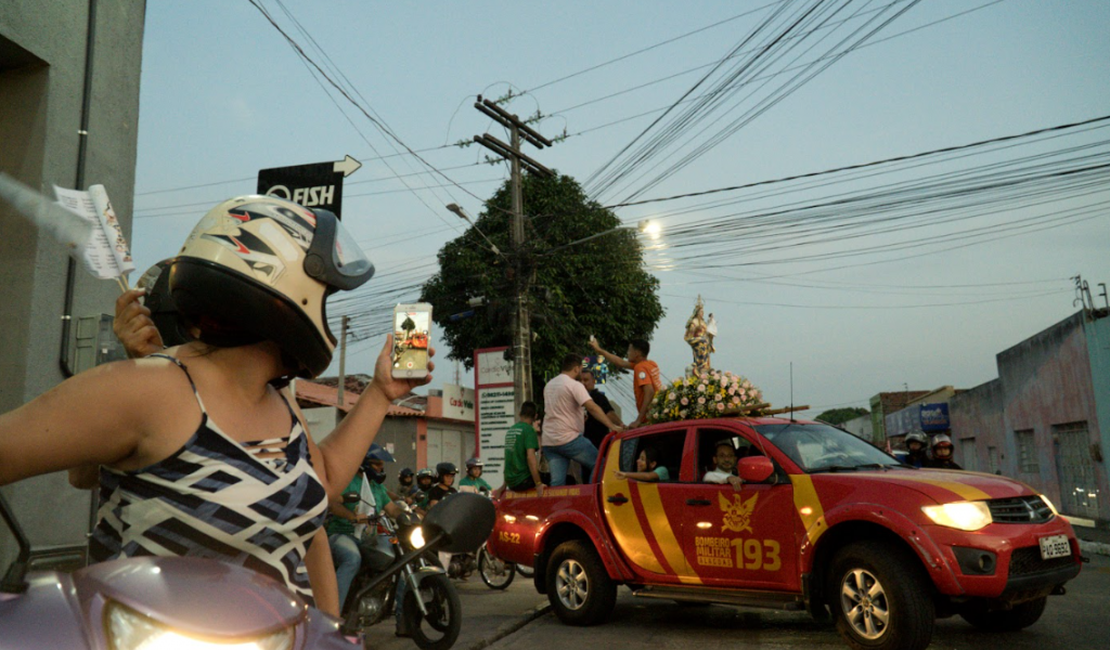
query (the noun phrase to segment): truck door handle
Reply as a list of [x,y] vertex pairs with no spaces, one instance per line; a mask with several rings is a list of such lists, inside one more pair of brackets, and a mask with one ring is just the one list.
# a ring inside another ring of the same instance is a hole
[[706,506],[711,505],[711,501],[707,499],[693,498],[691,499],[687,499],[686,502],[687,505],[696,506]]
[[607,502],[619,505],[629,502],[628,498],[620,494],[615,495],[607,498]]

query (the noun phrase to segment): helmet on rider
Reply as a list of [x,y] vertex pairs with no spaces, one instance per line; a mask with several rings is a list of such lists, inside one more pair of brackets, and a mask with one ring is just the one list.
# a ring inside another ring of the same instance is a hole
[[207,213],[189,235],[177,257],[168,261],[169,288],[173,303],[187,324],[196,328],[196,338],[213,346],[232,347],[272,340],[280,347],[288,376],[315,377],[330,365],[336,341],[326,322],[326,298],[336,291],[354,289],[368,281],[375,269],[332,212],[322,209],[310,210],[292,202],[270,196],[253,195],[229,199]]
[[951,458],[954,450],[953,444],[950,437],[944,434],[940,434],[935,437],[933,441],[933,453],[934,457],[942,460]]
[[402,485],[411,485],[413,480],[414,475],[414,471],[409,467],[405,467],[400,471],[399,476],[400,481]]
[[909,432],[905,437],[905,444],[906,448],[911,454],[918,455],[923,454],[928,447],[928,438],[925,433],[919,430]]
[[[466,466],[468,475],[476,477],[481,475],[484,463],[481,459],[474,457],[476,458],[471,458],[466,461]],[[473,471],[477,468],[477,472]]]
[[441,483],[445,483],[446,477],[450,476],[453,478],[457,473],[457,468],[453,463],[447,462],[441,462],[436,465],[436,472],[437,480]]
[[361,468],[366,474],[369,479],[379,484],[383,483],[387,477],[384,471],[384,463],[389,462],[394,462],[393,456],[385,449],[375,442],[370,447],[361,464]]
[[430,487],[435,477],[435,472],[428,468],[421,468],[416,474],[417,483],[423,487]]
[[168,266],[172,260],[167,259],[157,263],[144,272],[136,284],[136,288],[146,289],[143,305],[151,311],[151,318],[160,335],[165,346],[172,347],[187,343],[191,338],[185,329],[170,295]]

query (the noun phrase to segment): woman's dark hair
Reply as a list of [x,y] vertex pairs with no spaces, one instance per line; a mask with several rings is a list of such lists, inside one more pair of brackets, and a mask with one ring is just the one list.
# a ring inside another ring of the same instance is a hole
[[659,453],[657,449],[653,447],[646,447],[642,449],[646,462],[650,469],[651,463],[659,464]]

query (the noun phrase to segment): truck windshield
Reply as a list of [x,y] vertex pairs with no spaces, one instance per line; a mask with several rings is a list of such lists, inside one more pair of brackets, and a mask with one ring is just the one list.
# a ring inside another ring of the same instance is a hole
[[823,424],[784,423],[778,424],[758,425],[754,428],[806,472],[854,471],[898,466],[903,465],[898,460],[870,444],[842,430]]

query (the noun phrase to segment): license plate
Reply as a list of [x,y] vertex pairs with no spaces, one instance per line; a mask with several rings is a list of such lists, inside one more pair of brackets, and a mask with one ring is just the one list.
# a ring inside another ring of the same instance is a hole
[[1071,556],[1071,547],[1066,535],[1055,535],[1039,539],[1040,549],[1042,559],[1046,560],[1061,557]]

